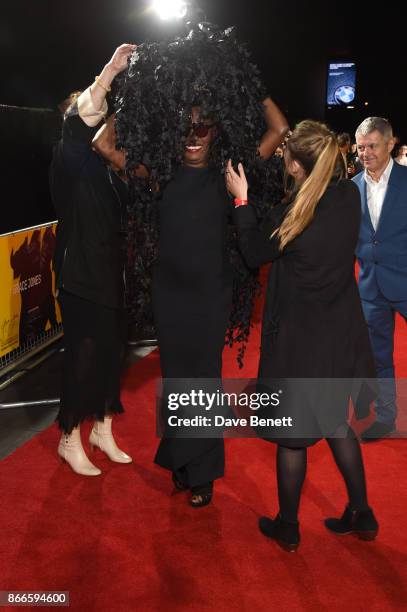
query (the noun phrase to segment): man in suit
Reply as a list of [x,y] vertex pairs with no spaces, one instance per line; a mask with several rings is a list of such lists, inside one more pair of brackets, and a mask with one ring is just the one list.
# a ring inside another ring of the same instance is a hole
[[359,280],[359,289],[376,363],[377,373],[380,380],[380,396],[376,403],[376,420],[362,435],[362,440],[367,441],[377,440],[394,431],[397,413],[393,358],[395,314],[397,311],[407,320],[407,168],[394,163],[391,153],[395,143],[391,125],[386,119],[378,117],[369,117],[360,124],[356,131],[356,141],[359,158],[365,170],[353,178],[360,191],[362,203],[362,218],[359,240],[356,253],[360,267]]

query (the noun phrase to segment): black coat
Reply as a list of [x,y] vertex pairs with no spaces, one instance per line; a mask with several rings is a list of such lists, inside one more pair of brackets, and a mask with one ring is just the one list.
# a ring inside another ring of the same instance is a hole
[[116,308],[124,307],[124,283],[123,278],[124,262],[122,229],[126,207],[127,187],[92,149],[91,142],[98,128],[90,128],[79,118],[76,103],[64,122],[62,138],[55,148],[50,170],[50,185],[52,197],[58,218],[57,238],[54,259],[54,268],[56,272],[56,287],[101,305]]
[[[283,219],[288,207],[282,204],[273,209],[266,233],[259,230],[253,210],[248,206],[235,209],[235,217],[238,228],[240,248],[248,264],[253,268],[272,261],[264,309],[259,376],[261,380],[282,378],[325,379],[375,378],[376,373],[367,328],[363,314],[354,272],[355,250],[358,238],[361,214],[360,197],[358,190],[350,180],[341,180],[338,184],[331,183],[318,204],[311,224],[280,252],[278,237],[269,237]],[[342,398],[338,409],[332,410],[325,404],[311,407],[319,427],[324,433],[335,428],[346,420],[347,402]]]

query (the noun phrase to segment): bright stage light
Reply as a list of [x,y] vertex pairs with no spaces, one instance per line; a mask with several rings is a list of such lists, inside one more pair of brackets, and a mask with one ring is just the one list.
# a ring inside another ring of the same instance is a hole
[[185,1],[179,0],[154,0],[153,4],[153,8],[158,14],[162,20],[166,20],[172,18],[182,18],[186,15],[187,9],[187,5]]

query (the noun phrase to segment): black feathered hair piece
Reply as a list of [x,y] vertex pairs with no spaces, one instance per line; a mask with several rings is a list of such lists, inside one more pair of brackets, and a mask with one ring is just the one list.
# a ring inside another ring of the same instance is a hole
[[[229,157],[235,165],[241,160],[250,180],[250,198],[260,221],[271,204],[278,201],[282,194],[276,179],[277,169],[273,161],[265,162],[260,160],[257,154],[258,145],[266,128],[262,103],[266,93],[257,68],[252,64],[246,47],[238,42],[233,27],[223,31],[208,23],[194,25],[188,35],[169,42],[145,43],[139,46],[130,59],[128,70],[119,77],[116,99],[116,130],[117,146],[126,149],[128,175],[141,163],[149,169],[149,181],[131,178],[131,194],[129,211],[129,243],[128,302],[132,319],[141,326],[151,322],[150,286],[151,270],[156,254],[158,230],[157,223],[157,200],[183,160],[186,136],[190,122],[191,108],[199,104],[201,117],[214,117],[219,128],[211,149],[211,164],[221,175]],[[233,304],[226,340],[228,344],[239,343],[238,360],[241,366],[249,331],[253,302],[259,288],[257,272],[247,268],[238,250],[235,229],[231,224],[228,239],[230,257],[236,273],[233,292]]]

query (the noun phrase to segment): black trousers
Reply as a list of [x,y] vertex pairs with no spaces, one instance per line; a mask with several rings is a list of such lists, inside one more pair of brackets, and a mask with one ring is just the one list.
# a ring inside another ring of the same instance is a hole
[[[160,308],[156,315],[156,325],[159,344],[162,374],[164,379],[176,379],[182,387],[184,378],[186,381],[184,392],[188,390],[188,381],[202,379],[203,389],[209,380],[213,381],[210,386],[221,387],[222,354],[224,346],[229,310],[229,295],[228,298],[219,310],[214,311],[212,317],[207,313],[193,316],[182,304],[169,308],[169,312],[162,313]],[[223,438],[196,438],[168,437],[164,435],[157,450],[155,461],[158,465],[176,473],[178,477],[192,487],[223,477],[225,460]],[[166,304],[173,304],[167,300]],[[164,405],[163,412],[167,412]],[[156,303],[161,304],[157,299]]]

